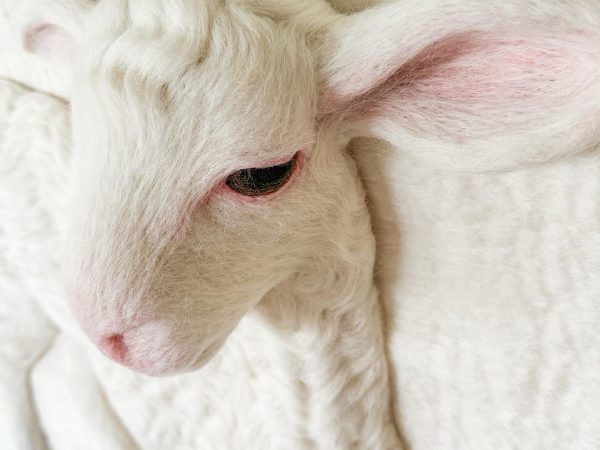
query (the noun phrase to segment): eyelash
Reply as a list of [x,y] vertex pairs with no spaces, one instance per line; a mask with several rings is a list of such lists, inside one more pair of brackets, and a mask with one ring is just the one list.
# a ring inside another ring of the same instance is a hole
[[241,169],[229,175],[226,179],[224,183],[229,189],[244,197],[249,199],[263,197],[276,193],[286,186],[297,171],[300,161],[301,155],[298,151],[291,159],[283,163],[268,167],[261,167]]

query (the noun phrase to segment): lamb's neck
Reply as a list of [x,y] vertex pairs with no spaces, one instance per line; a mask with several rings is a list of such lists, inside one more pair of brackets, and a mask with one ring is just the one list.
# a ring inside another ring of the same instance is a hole
[[[303,444],[310,448],[345,449],[398,449],[399,445],[392,417],[390,394],[388,390],[388,369],[384,350],[381,314],[377,291],[373,285],[371,267],[362,274],[362,269],[346,267],[344,273],[328,266],[328,270],[314,271],[314,279],[303,277],[281,286],[269,295],[243,327],[255,336],[253,341],[246,341],[245,353],[251,361],[269,365],[269,370],[279,372],[279,380],[286,380],[281,392],[283,407],[294,409],[289,411],[291,417],[302,418],[299,433],[305,437]],[[261,333],[263,345],[255,346],[256,333]],[[321,283],[312,283],[319,278]]]

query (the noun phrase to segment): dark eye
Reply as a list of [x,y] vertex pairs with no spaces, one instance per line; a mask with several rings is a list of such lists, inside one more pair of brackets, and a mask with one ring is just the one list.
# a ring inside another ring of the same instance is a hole
[[243,195],[251,197],[264,196],[275,192],[285,185],[291,176],[297,163],[297,153],[292,159],[285,163],[269,167],[261,168],[250,168],[240,170],[230,175],[226,180],[226,185],[233,190]]

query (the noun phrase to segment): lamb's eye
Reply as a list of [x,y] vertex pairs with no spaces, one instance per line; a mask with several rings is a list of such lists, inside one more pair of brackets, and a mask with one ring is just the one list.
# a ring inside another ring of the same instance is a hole
[[291,176],[297,163],[297,153],[292,159],[285,163],[269,167],[261,168],[250,168],[240,170],[230,175],[226,180],[226,184],[233,190],[245,196],[254,197],[267,195],[275,192],[285,185]]

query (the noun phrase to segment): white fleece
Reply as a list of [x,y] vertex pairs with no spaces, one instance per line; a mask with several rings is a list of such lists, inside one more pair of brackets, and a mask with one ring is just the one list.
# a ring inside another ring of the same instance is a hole
[[[352,16],[341,16],[324,3],[296,1],[163,2],[103,0],[87,18],[71,8],[25,26],[23,37],[27,50],[62,60],[74,74],[71,117],[65,103],[5,81],[1,84],[0,154],[3,164],[0,287],[8,300],[2,304],[0,395],[11,408],[0,414],[7,448],[41,448],[44,435],[51,448],[379,449],[430,448],[596,448],[598,408],[597,266],[597,155],[600,85],[597,45],[600,3],[440,0],[387,2]],[[287,159],[300,150],[305,162],[287,187],[275,196],[251,202],[222,189],[221,179],[236,170]],[[190,373],[155,379],[120,367],[99,354],[90,344],[122,332],[132,356],[126,363],[149,374]],[[66,297],[90,342],[67,311]],[[73,124],[74,150],[70,151],[68,123]]]

